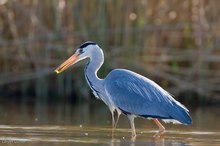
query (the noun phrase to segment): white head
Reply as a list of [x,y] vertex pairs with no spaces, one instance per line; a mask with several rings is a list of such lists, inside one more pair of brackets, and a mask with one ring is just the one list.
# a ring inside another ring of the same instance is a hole
[[[89,41],[90,42],[86,42],[80,45],[80,46],[73,55],[58,67],[55,71],[56,73],[60,73],[62,72],[72,65],[78,62],[79,61],[80,61],[89,57],[91,60],[93,57],[97,59],[97,57],[103,57],[103,53],[101,49],[96,43]],[[101,56],[100,54],[101,52]]]

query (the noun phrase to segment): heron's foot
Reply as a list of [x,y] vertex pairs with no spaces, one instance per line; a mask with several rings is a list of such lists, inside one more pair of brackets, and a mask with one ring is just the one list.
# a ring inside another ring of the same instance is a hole
[[131,137],[131,141],[134,142],[135,142],[137,135],[136,134],[132,134]]
[[163,136],[165,132],[165,128],[164,127],[160,127],[159,131],[152,137],[157,138],[159,138]]
[[164,134],[164,132],[157,132],[156,135],[155,133],[153,137],[155,138],[159,138],[163,136]]
[[159,126],[159,131],[152,137],[156,138],[160,138],[165,132],[165,129],[163,125],[159,122],[159,120],[155,118],[155,119],[152,120],[157,124],[158,128]]

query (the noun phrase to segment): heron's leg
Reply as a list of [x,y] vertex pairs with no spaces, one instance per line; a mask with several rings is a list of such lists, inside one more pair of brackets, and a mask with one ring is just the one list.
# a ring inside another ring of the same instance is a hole
[[132,132],[132,137],[136,137],[136,132],[134,122],[134,116],[132,115],[128,115],[128,117],[130,121],[131,128]]
[[117,109],[116,108],[117,113],[117,117],[114,127],[115,129],[119,120],[120,114],[121,116],[121,111]]
[[120,115],[118,113],[117,117],[114,127],[115,128],[116,128]]
[[158,119],[153,119],[153,120],[157,125],[159,128],[159,132],[154,135],[154,137],[159,137],[165,133],[165,129],[163,125],[160,123]]
[[112,128],[116,127],[115,126],[115,120],[114,115],[114,111],[111,111],[112,119]]

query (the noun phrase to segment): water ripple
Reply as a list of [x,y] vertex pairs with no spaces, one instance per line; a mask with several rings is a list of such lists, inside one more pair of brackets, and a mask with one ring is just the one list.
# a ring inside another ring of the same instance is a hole
[[[102,144],[113,145],[117,145],[134,144],[130,137],[130,129],[120,129],[118,128],[113,130],[112,128],[87,127],[79,126],[59,126],[55,125],[51,126],[46,125],[42,126],[24,126],[16,125],[18,126],[12,125],[14,126],[6,125],[0,125],[0,142],[9,144],[16,143],[21,143],[25,146],[31,143],[68,143],[87,144],[104,145]],[[164,136],[159,140],[152,137],[156,131],[152,130],[138,129],[137,132],[137,138],[134,145],[148,145],[153,143],[154,145],[159,143],[166,144],[171,144],[178,145],[176,144],[187,145],[194,145],[203,144],[207,144],[218,145],[220,141],[219,138],[220,132],[206,131],[192,131],[168,130]]]

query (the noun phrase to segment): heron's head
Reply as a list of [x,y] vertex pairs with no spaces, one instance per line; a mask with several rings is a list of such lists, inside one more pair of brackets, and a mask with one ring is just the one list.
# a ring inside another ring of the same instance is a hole
[[78,62],[79,61],[91,56],[95,51],[94,50],[98,48],[99,48],[97,44],[93,42],[89,41],[90,42],[86,42],[82,44],[81,45],[72,56],[60,65],[55,71],[56,73],[60,73],[67,69],[68,68],[72,65]]

